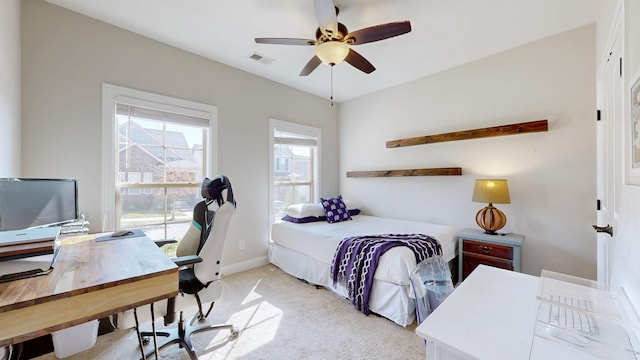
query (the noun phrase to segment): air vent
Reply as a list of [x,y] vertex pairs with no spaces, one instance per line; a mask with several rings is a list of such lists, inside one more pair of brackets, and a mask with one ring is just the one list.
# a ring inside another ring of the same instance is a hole
[[257,53],[254,53],[250,55],[249,58],[267,65],[272,63],[276,60],[273,59]]

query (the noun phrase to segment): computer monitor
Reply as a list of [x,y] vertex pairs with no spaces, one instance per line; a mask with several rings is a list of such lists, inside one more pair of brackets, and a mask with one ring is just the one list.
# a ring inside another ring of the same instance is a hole
[[78,205],[78,179],[47,179],[25,178],[0,178],[0,231],[13,230],[52,225],[59,225],[76,220],[79,216]]

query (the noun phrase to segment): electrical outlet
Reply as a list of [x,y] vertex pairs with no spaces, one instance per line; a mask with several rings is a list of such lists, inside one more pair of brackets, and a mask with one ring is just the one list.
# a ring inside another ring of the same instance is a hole
[[239,241],[239,250],[244,250],[245,248],[245,241]]

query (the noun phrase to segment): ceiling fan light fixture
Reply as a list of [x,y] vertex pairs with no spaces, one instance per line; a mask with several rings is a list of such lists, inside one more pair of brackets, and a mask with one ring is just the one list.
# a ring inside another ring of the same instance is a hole
[[316,55],[324,64],[332,66],[341,63],[345,59],[349,52],[349,48],[348,44],[343,42],[337,41],[327,41],[316,46]]
[[307,76],[323,63],[331,67],[345,61],[355,68],[367,74],[372,73],[376,69],[367,59],[351,48],[352,46],[376,42],[405,34],[411,31],[410,21],[399,21],[370,26],[355,31],[349,32],[348,28],[337,20],[338,9],[335,5],[335,0],[313,0],[318,24],[315,33],[315,40],[296,38],[255,38],[255,42],[261,44],[276,44],[287,45],[316,46],[315,54],[302,69],[298,76]]

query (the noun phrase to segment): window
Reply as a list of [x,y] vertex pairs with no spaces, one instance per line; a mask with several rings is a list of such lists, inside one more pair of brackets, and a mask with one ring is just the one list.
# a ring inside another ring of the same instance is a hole
[[215,152],[216,111],[215,107],[104,84],[103,89],[103,155],[105,187],[104,196],[103,230],[135,228],[143,229],[150,238],[181,238],[191,222],[193,207],[201,200],[200,187],[203,178],[214,172],[213,160]]
[[271,220],[273,221],[282,217],[287,206],[294,203],[311,202],[318,201],[320,172],[319,168],[320,141],[321,129],[272,119],[270,123],[270,138],[271,142],[270,151],[270,168]]
[[[124,174],[124,179],[120,181],[122,182],[120,183],[140,183],[141,181],[141,173],[136,171],[130,171],[126,170],[121,172]],[[137,195],[141,193],[140,188],[130,188],[125,192],[129,195]],[[120,164],[120,169],[122,166],[122,164]]]
[[[143,180],[141,181],[145,182],[150,183],[148,182],[153,182],[153,177],[154,173],[152,172],[144,172],[143,175]],[[152,194],[154,190],[145,188],[144,191],[145,194]]]

